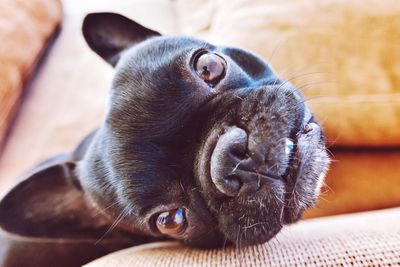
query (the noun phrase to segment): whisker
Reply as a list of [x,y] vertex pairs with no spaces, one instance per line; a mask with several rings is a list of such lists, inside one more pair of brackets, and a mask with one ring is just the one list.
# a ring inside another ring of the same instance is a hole
[[114,221],[108,229],[94,244],[96,245],[104,239],[107,234],[111,233],[124,218],[129,212],[126,210],[124,208]]
[[[285,80],[279,85],[278,90],[284,86],[285,85],[289,83],[294,80],[299,78],[309,76],[307,75],[317,74],[317,72],[313,73],[304,73],[299,75],[293,76],[292,77]],[[299,89],[304,89],[305,86],[314,85],[321,83],[330,83],[328,82],[337,83],[334,81],[318,81],[314,82],[310,82],[306,84],[299,87],[300,86],[295,86],[295,89],[301,93],[304,91]]]
[[244,226],[243,229],[250,229],[258,225],[263,225],[268,223],[262,222],[258,222],[253,224],[252,224],[248,226]]
[[274,56],[276,52],[286,40],[279,40],[276,44],[272,51],[271,55],[269,57],[267,62],[270,63],[272,63],[273,56]]
[[328,96],[321,95],[318,95],[314,96],[306,98],[301,102],[299,103],[304,103],[317,99],[325,98]]
[[95,216],[99,216],[100,215],[107,210],[116,205],[120,203],[117,201],[108,206],[103,209],[97,211],[97,214],[96,212]]
[[303,93],[304,91],[304,89],[306,89],[312,86],[323,84],[335,84],[338,82],[334,81],[317,81],[315,82],[310,82],[306,84],[298,86],[295,87],[298,92]]
[[332,159],[336,157],[335,156],[331,150],[327,148],[326,149],[326,150],[328,153],[332,158],[329,160],[332,162],[339,162],[339,160],[336,160]]
[[283,202],[284,205],[282,206],[280,214],[280,224],[283,225],[283,218],[285,206],[285,203]]
[[326,140],[325,143],[328,144],[328,148],[329,148],[336,144],[340,137],[339,138],[339,134],[334,140],[330,141],[331,140]]
[[[308,64],[304,64],[303,66],[300,66],[296,69],[292,69],[294,70],[289,73],[290,69],[291,71],[291,66],[289,66],[284,70],[281,73],[280,71],[280,76],[283,77],[287,76],[288,77],[292,77],[290,76],[296,75],[303,72],[304,71],[309,70],[318,66],[326,63],[331,63],[327,61],[319,61],[312,65]],[[321,74],[334,74],[334,72],[326,71],[320,71]]]

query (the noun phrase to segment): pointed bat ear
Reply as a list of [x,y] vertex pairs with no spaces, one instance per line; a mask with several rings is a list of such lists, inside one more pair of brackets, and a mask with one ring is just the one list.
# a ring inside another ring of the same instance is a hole
[[160,34],[141,25],[121,15],[113,13],[91,13],[84,18],[82,29],[83,35],[90,48],[110,64],[114,67],[120,58],[120,53],[124,50],[135,44],[155,36],[160,36]]
[[80,266],[87,262],[110,252],[136,244],[146,242],[145,238],[134,239],[132,235],[120,229],[116,229],[104,236],[112,223],[102,216],[86,197],[75,174],[76,163],[68,161],[50,161],[33,171],[29,177],[11,190],[0,202],[0,266]]

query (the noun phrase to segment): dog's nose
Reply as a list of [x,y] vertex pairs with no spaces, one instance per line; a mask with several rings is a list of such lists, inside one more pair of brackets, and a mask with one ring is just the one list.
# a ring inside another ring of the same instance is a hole
[[276,179],[279,178],[272,175],[264,175],[262,170],[266,167],[265,163],[262,159],[264,159],[263,150],[255,151],[250,151],[246,154],[248,147],[248,135],[244,130],[235,126],[232,126],[222,135],[220,137],[211,156],[210,167],[210,175],[215,186],[222,194],[229,196],[234,196],[241,192],[249,194],[258,190],[262,181],[266,179]]
[[234,126],[230,128],[220,137],[212,154],[210,164],[210,172],[212,180],[218,190],[226,195],[231,196],[236,195],[242,186],[242,179],[233,173],[236,164],[238,164],[242,160],[247,147],[247,133],[242,129]]

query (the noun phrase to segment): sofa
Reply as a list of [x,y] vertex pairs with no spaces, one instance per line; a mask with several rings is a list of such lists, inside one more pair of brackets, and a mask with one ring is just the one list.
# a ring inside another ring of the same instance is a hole
[[[3,41],[0,45],[0,195],[2,196],[22,179],[24,173],[42,160],[55,154],[73,149],[82,137],[102,122],[107,102],[108,90],[114,71],[89,50],[81,35],[80,28],[84,14],[95,11],[110,11],[120,13],[164,34],[184,34],[204,39],[217,44],[232,45],[250,49],[268,60],[279,75],[299,87],[324,128],[333,162],[320,198],[315,208],[308,211],[301,222],[287,227],[275,238],[268,243],[252,247],[203,250],[185,247],[175,242],[160,242],[140,245],[110,254],[92,262],[88,266],[294,266],[400,266],[400,60],[400,2],[388,0],[301,0],[297,1],[283,0],[201,0],[149,0],[83,2],[75,0],[0,0],[0,37]],[[0,242],[0,250],[5,256],[6,246]]]

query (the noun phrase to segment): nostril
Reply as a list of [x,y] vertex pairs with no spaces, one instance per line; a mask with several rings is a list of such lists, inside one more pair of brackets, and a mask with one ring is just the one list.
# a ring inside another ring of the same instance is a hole
[[232,174],[234,175],[229,175],[224,177],[224,185],[221,187],[220,188],[225,195],[229,196],[233,196],[237,195],[239,191],[242,186],[242,182],[239,176]]
[[243,129],[233,126],[226,129],[225,133],[221,135],[215,147],[210,160],[210,173],[213,183],[220,192],[228,196],[236,196],[242,185],[242,181],[240,177],[234,173],[232,171],[244,157],[247,149],[247,134]]
[[238,160],[241,160],[245,158],[246,150],[246,143],[244,142],[240,142],[238,141],[234,143],[231,146],[229,151],[230,155]]

